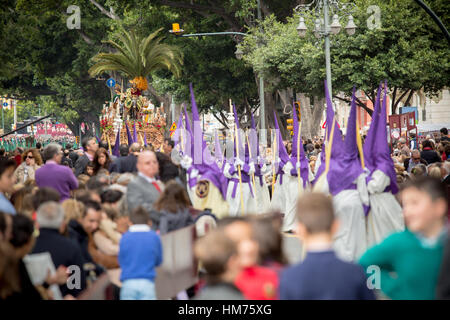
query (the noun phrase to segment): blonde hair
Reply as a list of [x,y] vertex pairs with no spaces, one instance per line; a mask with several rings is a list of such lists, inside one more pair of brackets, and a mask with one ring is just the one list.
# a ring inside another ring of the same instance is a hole
[[71,220],[76,220],[82,217],[82,215],[85,209],[83,203],[77,200],[73,199],[67,199],[62,203],[62,207],[64,211],[64,220],[66,223]]

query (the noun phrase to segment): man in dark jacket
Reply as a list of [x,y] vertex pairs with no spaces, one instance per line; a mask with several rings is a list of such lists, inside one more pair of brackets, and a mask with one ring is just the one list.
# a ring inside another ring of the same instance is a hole
[[425,160],[421,158],[420,152],[418,150],[414,149],[411,153],[411,157],[410,158],[406,158],[403,164],[407,172],[410,173],[412,169],[416,166],[420,164],[424,164],[426,167],[428,164]]
[[[86,287],[86,277],[83,271],[83,259],[80,247],[75,244],[74,242],[60,234],[59,232],[64,220],[64,212],[60,204],[56,202],[46,202],[40,206],[37,212],[37,221],[40,227],[39,234],[32,252],[33,254],[45,252],[49,252],[56,269],[62,266],[67,268],[71,266],[75,266],[79,267],[80,275],[80,279],[78,279],[80,286],[72,289],[68,288],[67,283],[59,287],[63,296],[70,294],[75,297],[79,295]],[[76,276],[76,272],[72,274]]]
[[97,139],[94,137],[85,137],[82,142],[82,146],[84,150],[84,152],[83,156],[79,157],[75,164],[75,176],[86,173],[86,168],[89,162],[93,161],[95,154],[99,147],[98,144]]
[[441,158],[439,156],[436,151],[434,151],[432,147],[432,143],[428,140],[426,140],[422,142],[423,150],[421,153],[421,158],[425,160],[428,164],[431,164],[437,162],[441,162]]
[[95,263],[88,249],[89,247],[89,235],[92,235],[99,227],[101,219],[101,207],[96,201],[87,201],[84,203],[85,207],[81,220],[70,220],[68,227],[69,237],[80,247],[84,262],[84,269],[87,274],[90,274],[93,270],[96,276],[97,276],[104,272],[104,268]]
[[126,156],[122,156],[118,158],[114,161],[112,166],[111,168],[111,172],[125,173],[128,172],[133,173],[137,172],[136,164],[137,162],[137,157],[139,154],[141,150],[141,145],[138,143],[133,143],[129,148],[129,154]]

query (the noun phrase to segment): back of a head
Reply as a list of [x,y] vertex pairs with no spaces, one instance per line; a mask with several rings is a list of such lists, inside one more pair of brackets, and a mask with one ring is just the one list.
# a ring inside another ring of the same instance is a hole
[[432,142],[429,140],[424,140],[422,143],[423,148],[428,148],[426,147],[431,148],[432,148]]
[[334,210],[331,197],[328,196],[322,193],[313,193],[306,193],[299,198],[297,202],[297,216],[298,222],[305,226],[306,230],[311,234],[324,233],[330,232],[334,221]]
[[100,190],[109,185],[109,178],[107,182],[105,179],[101,179],[105,177],[103,176],[92,176],[88,181],[86,185],[88,190]]
[[116,190],[112,190],[108,189],[103,192],[102,191],[101,198],[102,203],[117,203],[122,198],[123,194],[121,191]]
[[22,214],[17,214],[12,217],[12,237],[9,242],[16,248],[20,248],[29,242],[33,234],[34,230],[34,225],[32,220],[26,216]]
[[161,195],[155,203],[154,208],[159,211],[164,210],[170,212],[175,213],[190,206],[190,200],[188,195],[184,187],[175,181],[171,179],[165,186],[164,190]]
[[44,188],[39,188],[34,195],[32,200],[34,209],[37,210],[41,204],[48,201],[52,201],[59,202],[60,200],[60,195],[55,189],[48,187],[42,187]]
[[127,186],[131,180],[133,180],[135,177],[136,176],[131,173],[122,173],[118,179],[117,178],[117,183],[124,186]]
[[224,274],[227,270],[227,265],[230,258],[237,254],[237,247],[234,241],[229,238],[222,229],[214,229],[207,233],[204,237],[200,238],[196,241],[194,249],[195,255],[202,264],[207,273],[209,283],[214,282],[220,282],[220,276]]
[[445,135],[446,137],[448,134],[448,129],[445,127],[444,127],[440,129],[441,134]]
[[141,206],[140,206],[136,208],[130,213],[130,219],[131,223],[135,225],[140,224],[148,224],[149,220],[150,222],[150,217],[148,212]]
[[434,178],[441,179],[441,170],[439,166],[434,166],[430,168],[429,167],[428,174],[429,176]]
[[120,156],[122,156],[123,157],[128,155],[129,151],[129,146],[126,144],[122,144],[119,146],[119,150]]
[[103,149],[108,150],[109,148],[109,146],[107,142],[105,141],[101,141],[99,144],[99,148],[105,148]]
[[45,147],[43,153],[44,161],[46,161],[50,160],[61,151],[62,147],[59,144],[55,143],[51,143]]
[[16,165],[15,161],[12,159],[3,158],[1,159],[0,160],[0,177],[8,168],[12,168],[14,169]]
[[271,261],[277,262],[284,265],[287,261],[284,256],[282,247],[283,239],[280,230],[282,222],[281,214],[269,214],[267,215],[258,215],[252,216],[250,222],[253,231],[252,233],[254,238],[258,243],[260,262]]
[[82,202],[74,199],[66,199],[62,204],[62,208],[64,212],[64,217],[66,221],[72,220],[77,220],[82,217],[84,210],[85,210],[84,205]]
[[36,148],[39,149],[42,147],[41,143],[39,142],[36,143]]
[[1,157],[5,156],[6,150],[3,148],[1,148],[0,151],[0,155]]
[[43,228],[59,229],[64,220],[64,211],[62,207],[59,203],[53,201],[49,201],[41,204],[37,212],[37,221],[40,227]]
[[135,142],[136,143],[132,143],[129,149],[130,153],[136,153],[141,151],[141,145],[139,143]]

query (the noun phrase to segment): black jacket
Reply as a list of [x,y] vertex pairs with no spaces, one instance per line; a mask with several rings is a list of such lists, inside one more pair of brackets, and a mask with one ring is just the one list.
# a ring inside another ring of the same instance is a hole
[[[159,221],[157,221],[157,225],[159,230],[160,230],[160,234],[165,234],[188,226],[194,223],[194,219],[190,213],[188,208],[180,211],[176,213],[172,213],[164,211],[159,212]],[[151,215],[151,217],[155,217],[155,215]]]
[[111,167],[110,172],[127,173],[127,172],[132,173],[138,172],[136,166],[137,162],[137,157],[133,154],[129,154],[128,156],[122,157],[117,158],[113,163]]
[[425,160],[428,164],[431,164],[437,162],[441,162],[441,158],[439,156],[436,151],[430,150],[423,150],[421,153],[421,158]]
[[[63,236],[56,229],[42,228],[41,227],[39,236],[36,240],[32,253],[36,253],[49,252],[56,269],[61,265],[68,267],[72,265],[76,265],[83,271],[83,256],[80,247],[73,241]],[[82,292],[86,287],[86,280],[85,273],[81,271],[80,289],[70,289],[65,285],[61,285],[60,289],[63,296],[70,294],[75,297]]]
[[77,161],[79,157],[79,155],[74,151],[70,151],[69,156],[69,157],[71,160],[74,165]]
[[81,174],[86,174],[86,168],[90,161],[86,154],[83,154],[83,156],[79,157],[76,162],[75,165],[75,176],[77,176],[77,177]]
[[83,228],[81,224],[80,224],[75,220],[70,220],[68,226],[68,231],[70,239],[76,243],[77,243],[80,248],[83,259],[83,267],[86,272],[88,272],[88,268],[85,264],[91,264],[94,268],[95,274],[98,275],[102,274],[105,271],[102,267],[95,263],[88,249],[89,245],[89,237]]

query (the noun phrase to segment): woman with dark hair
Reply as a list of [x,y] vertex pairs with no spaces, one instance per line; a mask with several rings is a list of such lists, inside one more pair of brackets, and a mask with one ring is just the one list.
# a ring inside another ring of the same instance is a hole
[[94,164],[94,176],[95,174],[96,176],[100,169],[105,169],[109,171],[110,171],[111,166],[112,162],[110,157],[106,149],[102,148],[100,148],[96,151],[93,162]]
[[156,152],[156,155],[159,167],[159,179],[163,182],[165,183],[170,180],[174,179],[180,182],[179,173],[178,167],[174,164],[172,162],[169,157],[165,154],[161,152]]
[[12,235],[10,242],[14,248],[14,254],[19,261],[18,268],[20,284],[20,292],[16,292],[7,298],[13,299],[36,300],[42,300],[42,296],[33,284],[29,276],[23,259],[27,254],[31,252],[34,245],[35,244],[34,227],[33,221],[29,218],[21,214],[17,214],[12,217]]
[[436,151],[435,152],[431,141],[430,140],[426,140],[422,142],[423,150],[421,153],[421,158],[425,160],[428,164],[431,164],[437,162],[441,162],[441,159]]
[[152,211],[150,214],[153,222],[156,224],[155,228],[159,228],[161,234],[167,233],[190,225],[194,223],[194,220],[190,212],[189,208],[191,204],[187,193],[183,186],[173,180],[167,183],[164,190],[157,201],[154,204],[154,209],[158,212]]
[[16,183],[20,183],[20,184],[24,183],[29,180],[35,180],[35,171],[41,167],[43,163],[41,156],[38,150],[34,148],[25,151],[22,155],[22,163],[15,169],[14,175],[16,179]]
[[283,267],[288,262],[283,253],[283,249],[282,245],[283,241],[283,237],[280,232],[282,224],[282,219],[281,214],[277,213],[272,214],[256,215],[251,217],[250,224],[252,228],[252,236],[258,243],[259,258],[258,264],[269,268],[279,273]]

